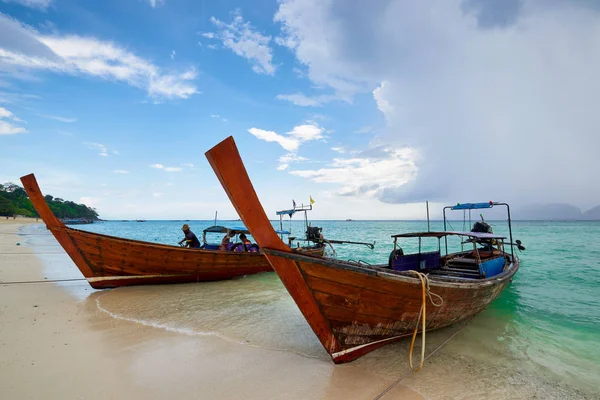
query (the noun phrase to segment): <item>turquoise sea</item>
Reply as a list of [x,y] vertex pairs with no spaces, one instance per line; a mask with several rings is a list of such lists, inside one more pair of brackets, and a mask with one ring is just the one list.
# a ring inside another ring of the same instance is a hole
[[[485,362],[491,358],[512,368],[527,371],[540,379],[581,390],[587,398],[600,396],[600,261],[600,222],[565,222],[513,221],[513,237],[522,241],[527,250],[518,254],[521,260],[521,267],[512,283],[492,305],[472,321],[456,340],[460,349],[470,357]],[[323,227],[324,236],[331,239],[376,242],[375,249],[353,245],[335,245],[336,258],[362,260],[371,263],[386,263],[393,244],[390,235],[398,233],[427,230],[427,221],[311,221],[311,225]],[[111,235],[159,243],[176,244],[182,237],[180,228],[184,221],[165,221],[129,222],[105,221],[75,228]],[[275,274],[263,274],[260,278],[249,278],[248,282],[260,283],[269,289],[268,296],[276,289],[278,297],[286,296]],[[185,221],[202,241],[203,228],[213,225],[213,221]],[[300,220],[284,223],[284,229],[291,229],[295,236],[303,236],[304,222]],[[496,233],[507,233],[506,221],[490,222]],[[452,230],[470,230],[462,221],[450,221]],[[242,225],[240,221],[217,221],[222,225],[233,227]],[[416,249],[416,242],[399,244],[406,250]],[[442,222],[432,221],[431,230],[442,230]],[[309,333],[307,346],[319,347],[318,341],[312,339]],[[437,246],[437,239],[431,239],[424,246]],[[290,317],[300,320],[293,323],[304,324],[297,312]],[[208,241],[219,242],[221,235],[214,235]],[[451,248],[458,248],[460,243],[450,243]],[[286,302],[285,307],[294,307],[293,302]]]

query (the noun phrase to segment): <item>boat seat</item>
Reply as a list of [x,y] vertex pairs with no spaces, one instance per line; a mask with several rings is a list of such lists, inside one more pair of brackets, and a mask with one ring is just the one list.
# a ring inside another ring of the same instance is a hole
[[477,265],[478,263],[477,259],[471,258],[459,257],[455,257],[450,260],[450,262],[457,263],[472,264]]
[[433,251],[431,252],[427,252],[412,254],[402,255],[395,258],[391,258],[389,264],[389,268],[398,271],[417,270],[425,270],[440,269],[440,251]]

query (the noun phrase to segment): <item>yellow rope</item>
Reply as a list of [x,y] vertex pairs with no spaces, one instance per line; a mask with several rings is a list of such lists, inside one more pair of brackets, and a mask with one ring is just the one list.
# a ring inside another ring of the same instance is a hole
[[[409,353],[409,362],[411,370],[418,372],[422,368],[425,358],[426,327],[426,310],[427,298],[429,297],[431,304],[437,307],[441,306],[443,303],[443,299],[439,295],[430,292],[429,280],[427,275],[417,271],[411,270],[407,272],[410,272],[418,276],[421,282],[422,290],[422,303],[416,325],[412,337]],[[422,323],[422,337],[421,360],[418,368],[414,369],[412,359],[413,350],[420,322]],[[441,301],[438,303],[433,301],[432,295],[437,297]]]

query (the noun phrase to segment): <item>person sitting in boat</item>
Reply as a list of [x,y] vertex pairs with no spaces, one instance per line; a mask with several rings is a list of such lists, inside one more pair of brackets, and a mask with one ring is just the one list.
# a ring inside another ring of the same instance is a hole
[[200,242],[195,234],[191,231],[189,226],[188,224],[184,224],[182,228],[183,233],[184,231],[185,238],[180,241],[178,245],[182,245],[185,241],[185,243],[184,247],[195,248],[200,248]]
[[232,238],[236,235],[236,231],[232,230],[228,232],[222,240],[221,245],[219,249],[223,251],[228,251],[231,239]]
[[257,244],[253,244],[247,237],[247,236],[243,233],[239,235],[240,243],[235,245],[237,246],[232,250],[239,252],[249,252],[254,253],[259,251],[259,248]]
[[243,244],[248,246],[252,244],[252,243],[243,232],[239,237],[240,240]]

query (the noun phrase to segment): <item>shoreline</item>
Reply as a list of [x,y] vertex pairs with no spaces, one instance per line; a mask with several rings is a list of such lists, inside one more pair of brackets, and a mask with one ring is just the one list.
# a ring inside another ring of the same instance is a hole
[[[253,398],[319,399],[374,398],[408,370],[407,353],[409,341],[387,346],[352,363],[335,366],[324,351],[273,274],[217,283],[146,286],[96,291],[85,281],[55,284],[0,285],[0,388],[16,398],[37,397],[42,386],[46,398],[86,397],[149,398]],[[478,398],[595,398],[594,394],[585,392],[527,371],[514,370],[504,355],[497,355],[482,346],[481,356],[474,357],[472,347],[486,342],[476,331],[495,315],[484,314],[479,323],[468,326],[434,356],[427,360],[422,371],[408,376],[382,398],[433,399]],[[43,225],[26,227],[37,231],[36,235],[18,235],[24,224],[0,224],[0,253],[17,248],[14,243],[20,241],[19,254],[0,254],[0,281],[83,277]],[[427,354],[453,333],[456,328],[427,333]],[[251,288],[273,294],[272,299],[253,298]],[[238,304],[249,305],[243,314]],[[277,320],[280,313],[290,320]],[[102,390],[94,389],[100,382]]]
[[[243,397],[249,399],[281,398],[292,399],[321,398],[325,399],[372,398],[388,386],[391,380],[372,375],[352,366],[337,368],[328,360],[309,358],[285,351],[276,351],[230,342],[217,337],[184,335],[132,321],[128,318],[117,319],[98,309],[96,302],[115,293],[127,300],[128,290],[95,291],[84,280],[64,285],[49,283],[18,285],[0,284],[0,389],[9,398],[38,398],[41,394],[48,399],[77,398],[126,398],[133,399],[176,398],[187,399],[208,398],[223,399]],[[21,254],[0,254],[0,281],[53,279],[53,269],[65,267],[66,263],[75,268],[66,254],[52,255],[63,259],[47,267],[33,249],[38,238],[33,236],[25,242],[18,234],[19,224],[2,224],[0,228],[0,251],[13,248],[18,241]],[[409,388],[400,385],[389,395],[418,400],[425,398]]]

